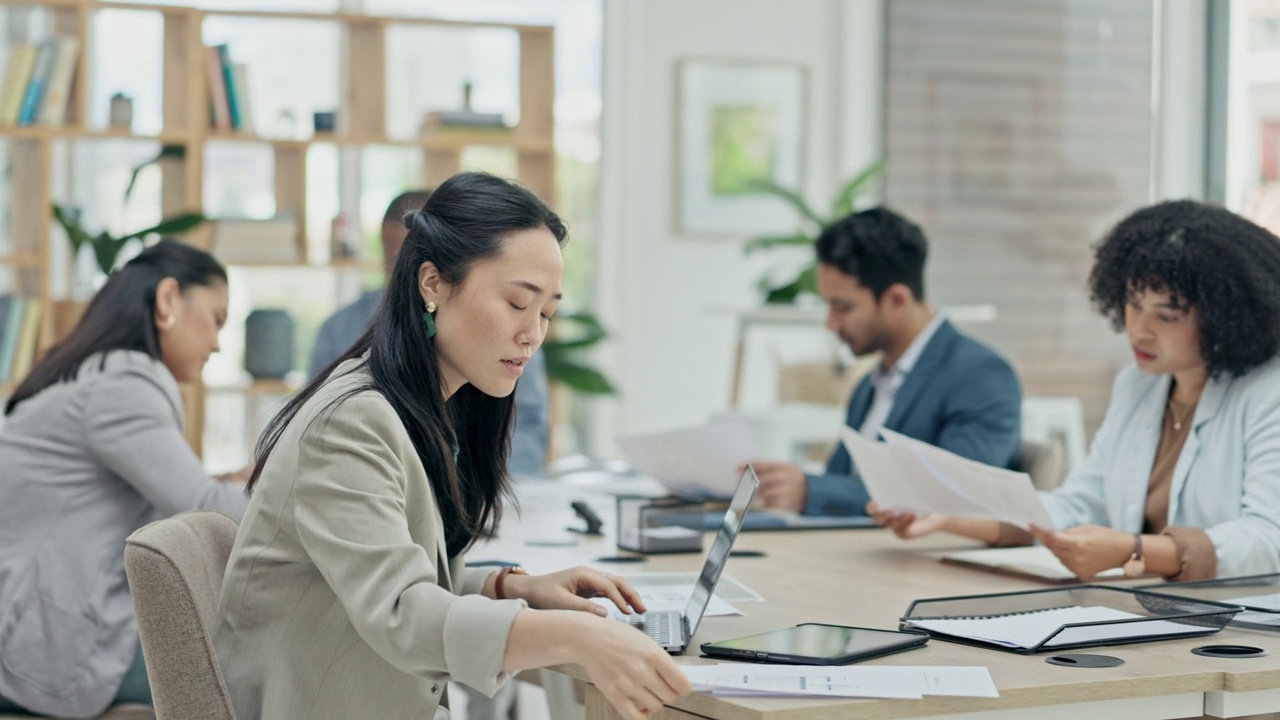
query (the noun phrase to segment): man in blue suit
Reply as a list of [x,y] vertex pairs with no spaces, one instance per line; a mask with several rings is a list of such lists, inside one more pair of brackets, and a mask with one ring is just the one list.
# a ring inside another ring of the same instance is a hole
[[[1015,468],[1020,450],[1021,391],[1016,375],[1006,360],[988,347],[964,335],[925,301],[923,278],[928,243],[919,227],[887,208],[879,207],[850,215],[825,229],[816,242],[818,259],[817,290],[828,306],[827,325],[858,356],[879,351],[882,362],[854,389],[845,423],[867,437],[879,439],[879,430],[887,428],[976,461],[1004,468]],[[767,506],[820,515],[863,515],[870,497],[842,444],[833,454],[823,475],[807,475],[793,464],[763,460],[752,461],[761,480],[760,495]]]

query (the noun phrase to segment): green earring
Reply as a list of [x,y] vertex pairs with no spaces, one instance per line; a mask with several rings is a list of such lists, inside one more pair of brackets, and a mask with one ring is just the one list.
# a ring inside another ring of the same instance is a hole
[[435,302],[428,302],[426,309],[423,314],[423,319],[427,327],[427,334],[428,338],[432,338],[436,335],[437,331],[432,313],[435,309]]

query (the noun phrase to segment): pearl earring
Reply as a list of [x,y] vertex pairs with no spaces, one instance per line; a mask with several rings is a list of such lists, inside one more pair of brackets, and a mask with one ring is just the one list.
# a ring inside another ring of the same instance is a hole
[[172,329],[176,324],[176,318],[173,314],[169,314],[166,319],[166,327]]

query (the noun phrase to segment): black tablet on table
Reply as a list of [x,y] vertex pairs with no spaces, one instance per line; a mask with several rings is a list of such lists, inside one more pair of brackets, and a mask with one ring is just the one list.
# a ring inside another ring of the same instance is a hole
[[789,628],[722,641],[701,644],[702,652],[707,656],[739,660],[795,664],[826,665],[841,665],[922,647],[928,640],[927,634],[814,623],[806,623]]

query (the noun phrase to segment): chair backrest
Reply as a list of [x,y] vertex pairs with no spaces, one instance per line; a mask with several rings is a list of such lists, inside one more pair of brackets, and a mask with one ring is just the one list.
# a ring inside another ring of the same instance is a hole
[[1061,484],[1066,474],[1066,465],[1065,450],[1060,442],[1052,441],[1045,443],[1023,439],[1019,465],[1022,471],[1029,474],[1036,489],[1040,491],[1052,490]]
[[134,532],[126,541],[125,564],[135,610],[157,719],[180,718],[187,720],[234,720],[234,713],[211,642],[212,624],[216,616],[224,572],[237,531],[236,522],[215,511],[186,512],[148,525]]

